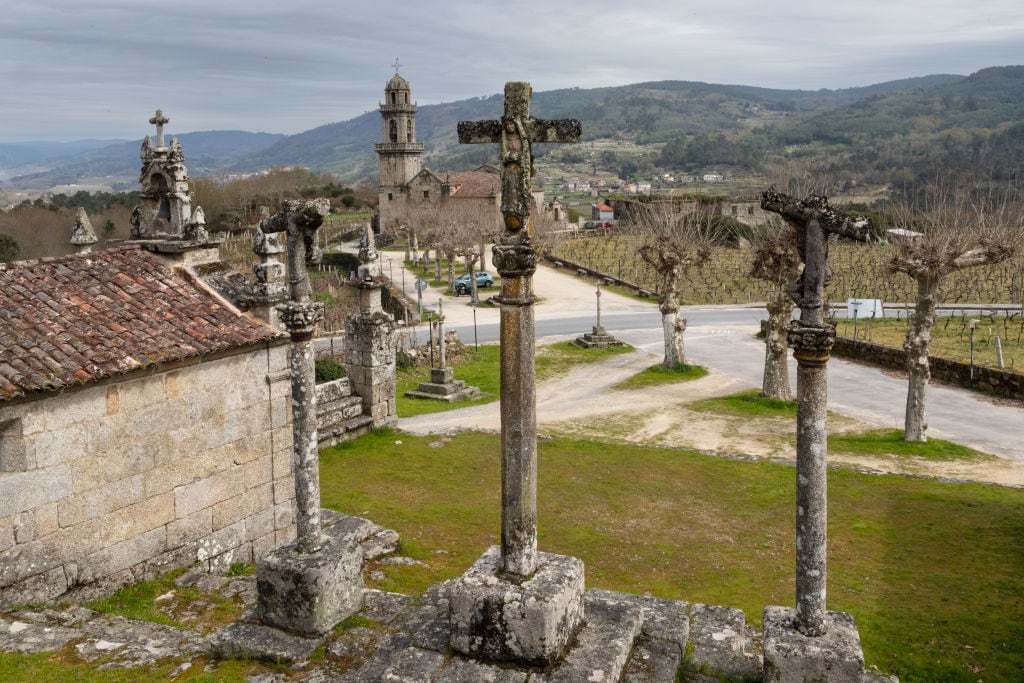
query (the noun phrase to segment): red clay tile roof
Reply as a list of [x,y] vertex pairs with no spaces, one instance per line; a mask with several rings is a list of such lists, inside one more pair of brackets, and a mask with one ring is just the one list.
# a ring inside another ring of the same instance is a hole
[[21,397],[30,392],[61,389],[165,363],[246,346],[282,336],[263,323],[241,315],[222,304],[219,299],[183,275],[164,266],[136,245],[111,248],[86,255],[0,265],[0,401]]
[[448,180],[453,188],[452,196],[456,198],[482,198],[498,196],[501,192],[501,176],[488,172],[472,171],[470,172],[458,172],[448,174]]

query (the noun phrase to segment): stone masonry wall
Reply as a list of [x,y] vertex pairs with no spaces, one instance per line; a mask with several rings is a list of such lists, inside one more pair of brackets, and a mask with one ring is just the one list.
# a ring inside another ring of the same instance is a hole
[[[901,370],[906,370],[906,357],[905,350],[843,337],[837,337],[833,349],[834,355],[857,359],[877,366]],[[989,367],[975,365],[973,369],[973,387],[977,390],[1003,397],[1018,399],[1024,399],[1024,375]],[[934,379],[965,387],[971,387],[971,368],[969,364],[931,356],[929,361],[931,374]]]
[[0,408],[0,606],[67,598],[87,599],[176,567],[198,563],[215,570],[237,561],[251,561],[294,537],[291,413],[287,342],[171,370],[67,392]]

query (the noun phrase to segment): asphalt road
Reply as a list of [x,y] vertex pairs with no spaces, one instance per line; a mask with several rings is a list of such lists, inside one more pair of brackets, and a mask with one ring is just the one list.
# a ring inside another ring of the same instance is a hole
[[[1024,409],[963,389],[933,384],[928,388],[928,435],[946,439],[1024,463]],[[766,311],[760,306],[684,306],[680,313],[689,320],[685,338],[687,360],[756,387],[762,383],[764,344],[754,336]],[[882,427],[902,428],[907,386],[906,380],[875,368],[833,357],[829,363],[829,410]],[[548,267],[538,267],[534,287],[541,300],[535,308],[537,340],[542,342],[575,337],[590,331],[596,321],[595,285]],[[646,349],[658,355],[662,354],[662,329],[656,305],[602,291],[602,324],[609,332],[636,347]],[[477,308],[474,328],[474,309],[466,305],[467,297],[449,298],[435,290],[428,290],[423,299],[434,310],[442,299],[448,329],[455,329],[464,344],[497,342],[499,311],[493,307]],[[400,268],[400,254],[385,255],[397,275]],[[406,272],[407,289],[415,301],[414,276]],[[421,344],[427,340],[427,327],[421,324],[416,335]],[[791,387],[796,390],[795,362],[790,358]],[[495,289],[482,290],[482,296],[494,295]]]

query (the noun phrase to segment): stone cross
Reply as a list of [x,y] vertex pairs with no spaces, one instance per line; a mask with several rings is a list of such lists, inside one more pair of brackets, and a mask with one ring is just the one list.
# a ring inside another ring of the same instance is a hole
[[600,297],[601,299],[600,281],[595,284],[596,288],[596,317],[597,315],[596,324],[596,330],[601,328],[601,314]]
[[444,327],[443,300],[439,298],[437,329],[438,329],[439,357],[439,368],[443,369],[446,368],[446,352],[444,332]]
[[169,117],[164,116],[162,110],[157,109],[154,116],[149,119],[149,123],[156,125],[157,142],[156,144],[157,148],[161,148],[165,146],[164,141],[163,126],[169,122]]
[[504,116],[499,120],[458,122],[459,143],[499,143],[502,172],[501,210],[505,229],[493,251],[493,262],[502,278],[502,290],[497,300],[500,305],[500,395],[502,439],[502,506],[501,567],[506,574],[522,577],[531,576],[537,569],[536,483],[537,469],[536,399],[535,382],[535,343],[532,280],[537,258],[531,239],[530,217],[532,200],[531,187],[533,164],[531,145],[535,143],[579,142],[582,126],[576,119],[546,120],[531,118],[529,111],[531,85],[525,82],[510,82],[505,85]]
[[293,423],[293,461],[298,512],[297,525],[297,550],[304,553],[318,552],[323,542],[320,520],[320,501],[315,383],[315,353],[313,335],[316,323],[323,318],[324,310],[323,304],[312,300],[306,263],[318,263],[322,254],[316,245],[316,232],[331,208],[326,198],[306,201],[286,201],[282,211],[260,222],[259,229],[266,234],[286,231],[288,256],[289,301],[279,307],[280,318],[291,337],[291,368]]
[[791,322],[787,340],[798,363],[797,384],[796,587],[796,628],[806,636],[822,636],[827,632],[826,587],[827,507],[827,377],[826,366],[835,337],[835,326],[824,322],[824,289],[829,280],[827,238],[831,233],[862,241],[870,239],[870,222],[865,218],[852,217],[830,207],[826,197],[812,195],[801,201],[775,191],[774,187],[761,194],[760,202],[762,209],[776,213],[796,228],[798,251],[804,264],[802,274],[789,285],[789,294],[801,311],[800,319]]

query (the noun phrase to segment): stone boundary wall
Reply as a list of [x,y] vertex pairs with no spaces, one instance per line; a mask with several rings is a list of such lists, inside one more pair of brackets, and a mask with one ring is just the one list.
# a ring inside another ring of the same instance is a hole
[[198,563],[209,570],[222,570],[235,561],[252,561],[294,537],[291,407],[287,339],[227,356],[113,382],[98,384],[0,407],[0,606],[68,599],[90,599],[169,570]]
[[614,277],[575,263],[559,257],[555,257],[548,255],[543,255],[544,260],[550,263],[556,268],[567,268],[572,269],[579,275],[597,278],[607,283],[613,284],[627,289],[641,296],[650,297],[656,297],[656,293],[645,289],[633,283]]
[[[906,369],[906,356],[904,350],[885,346],[865,341],[837,336],[833,350],[834,355],[855,359],[881,367],[902,370]],[[1004,370],[975,365],[973,386],[975,390],[1003,397],[1024,400],[1024,375],[1014,373]],[[971,385],[970,377],[971,365],[937,357],[930,357],[930,370],[933,378],[967,388]]]

